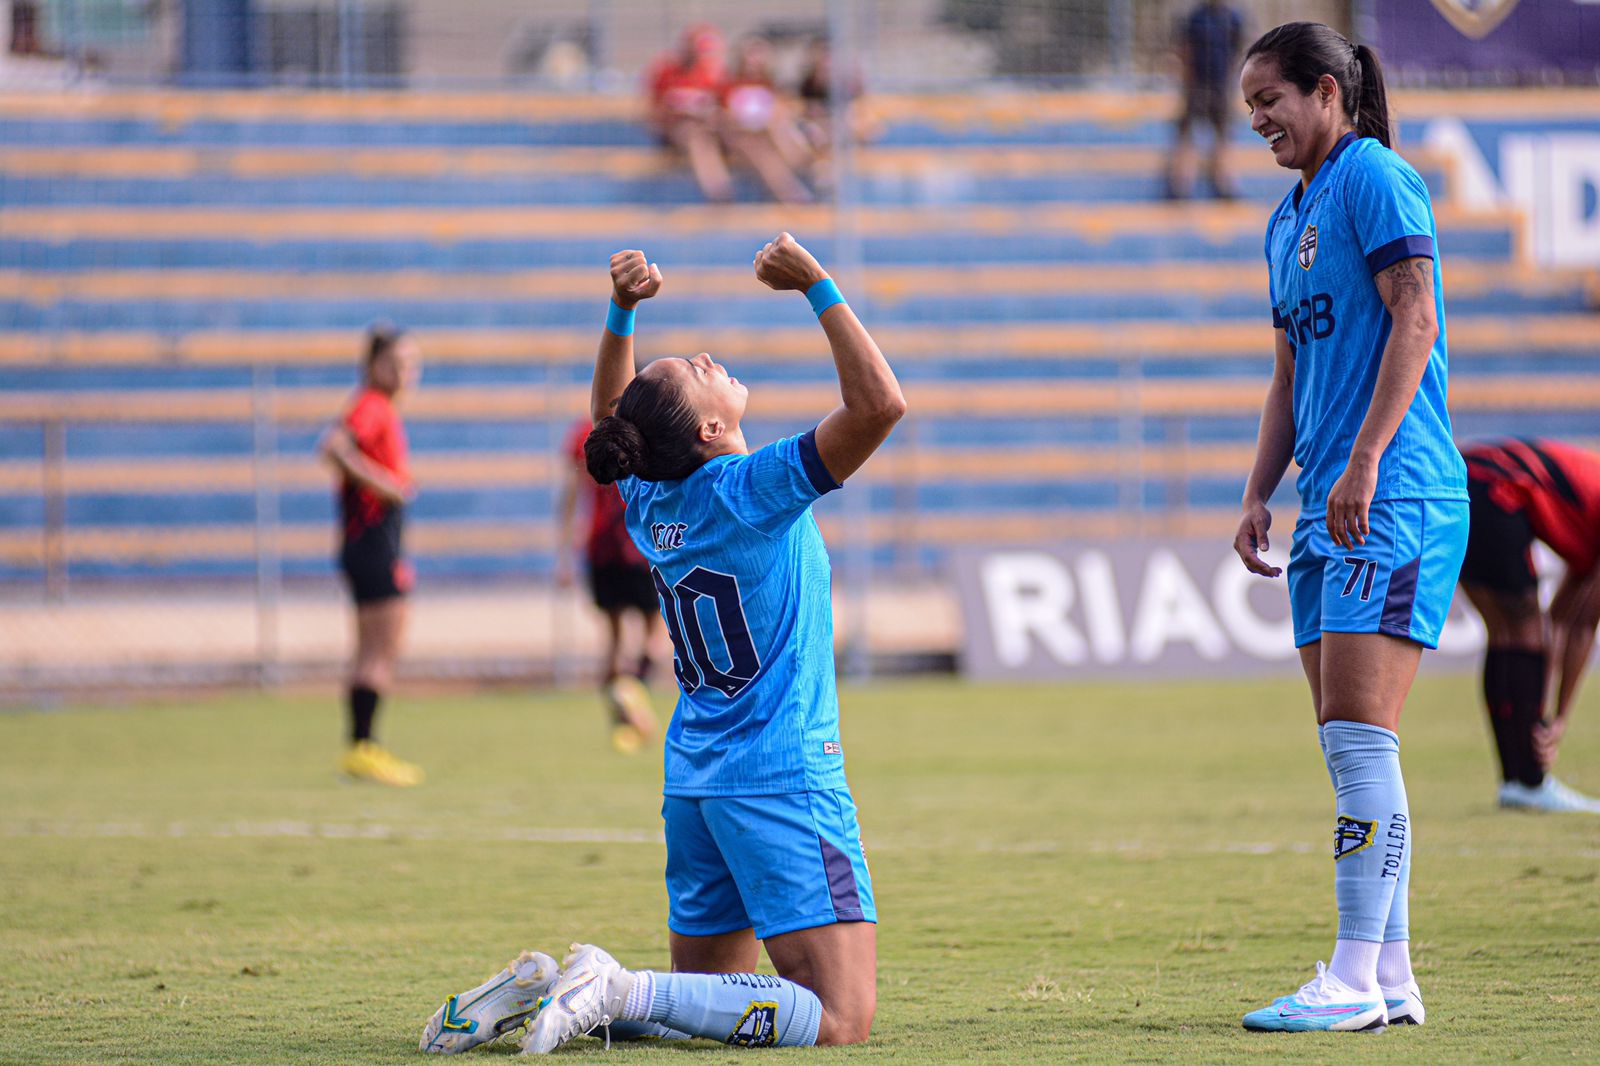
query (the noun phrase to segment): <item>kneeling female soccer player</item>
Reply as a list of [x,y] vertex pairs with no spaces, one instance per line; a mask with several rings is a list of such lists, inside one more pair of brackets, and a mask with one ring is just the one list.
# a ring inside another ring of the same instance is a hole
[[[448,1000],[423,1031],[423,1051],[459,1051],[489,1040],[531,1016],[522,1050],[542,1054],[596,1029],[613,1038],[695,1035],[745,1046],[851,1044],[867,1039],[876,1006],[876,908],[843,761],[834,670],[829,560],[811,505],[865,464],[905,412],[904,396],[888,363],[816,259],[785,233],[755,256],[755,276],[770,288],[805,292],[832,348],[843,403],[811,430],[750,452],[741,427],[748,389],[708,355],[660,359],[636,372],[633,348],[634,306],[659,292],[663,275],[637,250],[612,257],[613,306],[599,349],[591,397],[595,427],[585,446],[589,470],[601,484],[617,482],[625,501],[627,530],[649,563],[673,644],[680,697],[666,740],[664,808],[672,972],[628,971],[597,946],[576,944],[559,971],[550,957],[527,953],[482,986]],[[780,976],[753,974],[762,943]]]

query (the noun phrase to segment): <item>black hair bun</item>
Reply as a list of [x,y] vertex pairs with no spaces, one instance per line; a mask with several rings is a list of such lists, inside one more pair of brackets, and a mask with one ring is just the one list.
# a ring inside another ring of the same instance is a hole
[[624,477],[644,475],[645,440],[637,427],[627,420],[609,415],[597,423],[586,439],[584,449],[587,469],[596,482],[603,485],[613,483]]

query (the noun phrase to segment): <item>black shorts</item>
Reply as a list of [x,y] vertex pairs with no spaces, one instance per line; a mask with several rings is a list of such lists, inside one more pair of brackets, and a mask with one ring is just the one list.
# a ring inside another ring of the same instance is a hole
[[1179,130],[1186,132],[1196,120],[1220,130],[1227,127],[1236,113],[1234,109],[1243,106],[1235,100],[1235,95],[1226,85],[1196,86],[1186,93],[1184,99],[1184,109],[1179,119]]
[[1532,561],[1531,549],[1535,536],[1528,516],[1523,511],[1506,511],[1490,498],[1488,483],[1469,478],[1470,526],[1468,545],[1460,575],[1461,581],[1508,595],[1524,595],[1537,589],[1538,577]]
[[374,603],[405,595],[412,587],[412,574],[410,566],[385,536],[374,536],[370,533],[356,540],[346,542],[340,554],[339,563],[354,601],[358,606]]
[[659,609],[658,597],[649,569],[641,565],[611,564],[590,567],[588,577],[593,602],[601,610],[611,612],[632,608],[647,612]]

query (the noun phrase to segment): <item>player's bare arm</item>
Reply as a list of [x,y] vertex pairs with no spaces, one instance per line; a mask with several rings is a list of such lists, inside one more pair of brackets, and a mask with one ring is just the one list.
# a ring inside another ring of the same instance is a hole
[[1376,488],[1379,462],[1415,397],[1439,330],[1435,305],[1433,260],[1416,256],[1396,263],[1375,275],[1378,292],[1393,322],[1381,361],[1372,398],[1345,471],[1328,494],[1326,523],[1333,542],[1346,549],[1364,543],[1369,531],[1368,510]]
[[1535,745],[1541,764],[1548,770],[1553,764],[1593,650],[1597,628],[1600,624],[1600,567],[1583,574],[1568,574],[1552,599],[1550,613],[1553,666],[1556,674],[1555,709],[1550,720],[1535,727]]
[[[610,320],[603,333],[597,357],[591,397],[591,417],[596,422],[613,413],[616,403],[636,373],[631,317],[627,319],[626,333],[616,333]],[[664,280],[657,264],[649,262],[642,250],[630,249],[614,253],[610,261],[610,274],[613,288],[612,301],[624,315],[631,314],[638,303],[657,295]]]
[[[842,404],[819,423],[816,435],[817,452],[835,481],[843,482],[864,464],[883,442],[906,411],[906,402],[896,376],[873,339],[847,304],[837,303],[823,311],[819,320],[828,338],[840,384]],[[757,279],[772,289],[806,291],[829,276],[814,257],[788,233],[782,233],[759,252],[753,262]]]
[[363,454],[348,431],[341,426],[334,426],[324,434],[318,446],[319,455],[340,474],[376,495],[389,505],[401,505],[408,501],[409,489],[385,469]]
[[1250,572],[1270,578],[1279,576],[1283,570],[1261,560],[1259,553],[1270,549],[1268,532],[1272,521],[1268,502],[1278,486],[1293,456],[1295,436],[1292,405],[1294,373],[1294,353],[1283,328],[1275,331],[1275,362],[1259,428],[1255,458],[1243,498],[1241,520],[1233,543],[1234,549]]

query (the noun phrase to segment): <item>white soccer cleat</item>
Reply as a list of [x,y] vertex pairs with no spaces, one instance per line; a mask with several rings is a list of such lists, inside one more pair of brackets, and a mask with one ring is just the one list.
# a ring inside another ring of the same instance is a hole
[[1424,1025],[1426,1012],[1417,982],[1413,978],[1401,986],[1381,988],[1386,1008],[1388,1025]]
[[598,947],[573,943],[570,954],[563,960],[563,973],[548,991],[545,1003],[529,1026],[520,1043],[523,1054],[546,1054],[595,1029],[609,1026],[619,1016],[632,983],[632,974],[622,968],[613,957]]
[[1548,774],[1539,786],[1531,787],[1515,781],[1504,782],[1500,787],[1498,797],[1501,808],[1535,810],[1556,813],[1591,813],[1600,814],[1600,800],[1586,796]]
[[543,953],[524,951],[504,969],[476,988],[449,997],[424,1027],[419,1049],[423,1052],[453,1054],[493,1041],[522,1025],[538,1008],[539,1001],[557,980],[559,971],[554,958]]
[[1243,1016],[1244,1028],[1259,1031],[1303,1032],[1308,1031],[1381,1031],[1388,1024],[1384,998],[1357,992],[1331,974],[1320,960],[1317,964],[1317,976],[1292,995],[1275,999],[1270,1005]]

